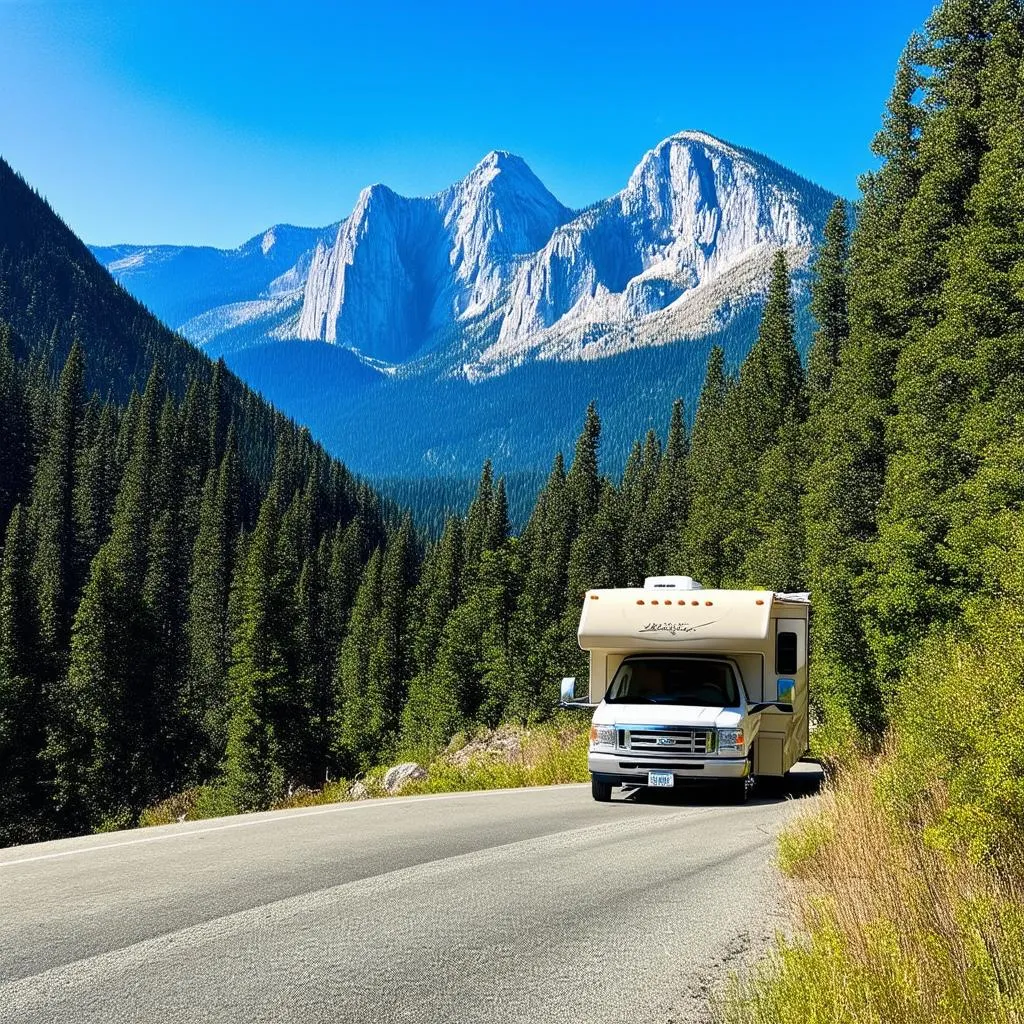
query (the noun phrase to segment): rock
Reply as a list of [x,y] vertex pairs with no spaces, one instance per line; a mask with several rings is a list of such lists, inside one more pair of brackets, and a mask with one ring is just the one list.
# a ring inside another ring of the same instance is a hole
[[472,739],[453,752],[444,756],[451,764],[462,767],[474,760],[481,759],[493,760],[505,763],[514,763],[521,760],[524,735],[523,731],[513,726],[508,726],[486,732]]
[[369,794],[367,787],[361,782],[356,781],[352,786],[350,790],[350,798],[354,800],[359,800],[367,798]]
[[427,774],[423,767],[414,762],[407,762],[392,767],[385,773],[382,784],[385,790],[391,794],[396,793],[410,782],[426,778]]

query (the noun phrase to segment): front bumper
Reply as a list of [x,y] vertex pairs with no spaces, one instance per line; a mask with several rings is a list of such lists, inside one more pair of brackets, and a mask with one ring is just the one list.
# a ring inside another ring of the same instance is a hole
[[709,782],[720,780],[742,778],[749,773],[750,763],[747,757],[656,757],[631,751],[611,752],[601,752],[589,751],[588,756],[588,769],[598,780],[620,786],[632,786],[647,785],[648,770],[672,771],[677,784]]

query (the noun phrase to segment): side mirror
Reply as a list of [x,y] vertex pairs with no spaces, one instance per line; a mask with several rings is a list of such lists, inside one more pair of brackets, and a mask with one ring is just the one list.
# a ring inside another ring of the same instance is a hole
[[575,701],[575,693],[576,677],[564,677],[561,681],[560,699],[562,703],[571,703]]

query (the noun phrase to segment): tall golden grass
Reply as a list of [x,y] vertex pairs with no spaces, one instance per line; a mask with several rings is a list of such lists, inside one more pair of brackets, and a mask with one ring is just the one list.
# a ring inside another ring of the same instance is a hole
[[1006,1024],[1024,1021],[1024,872],[1021,858],[1010,856],[980,861],[956,854],[929,841],[927,824],[943,819],[945,799],[939,786],[921,797],[909,818],[886,805],[884,780],[894,761],[891,752],[872,762],[862,761],[826,789],[816,807],[805,813],[780,838],[780,867],[790,876],[795,915],[795,937],[779,938],[774,950],[753,975],[735,981],[714,1009],[724,1024]]

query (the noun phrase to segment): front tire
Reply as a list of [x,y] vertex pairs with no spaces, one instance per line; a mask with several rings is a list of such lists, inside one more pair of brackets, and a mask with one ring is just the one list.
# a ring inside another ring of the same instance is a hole
[[729,779],[724,784],[727,801],[732,804],[742,804],[746,802],[749,794],[749,790],[748,777],[734,779]]
[[612,791],[613,787],[611,783],[605,782],[592,777],[592,795],[594,800],[600,802],[609,802],[612,798]]

